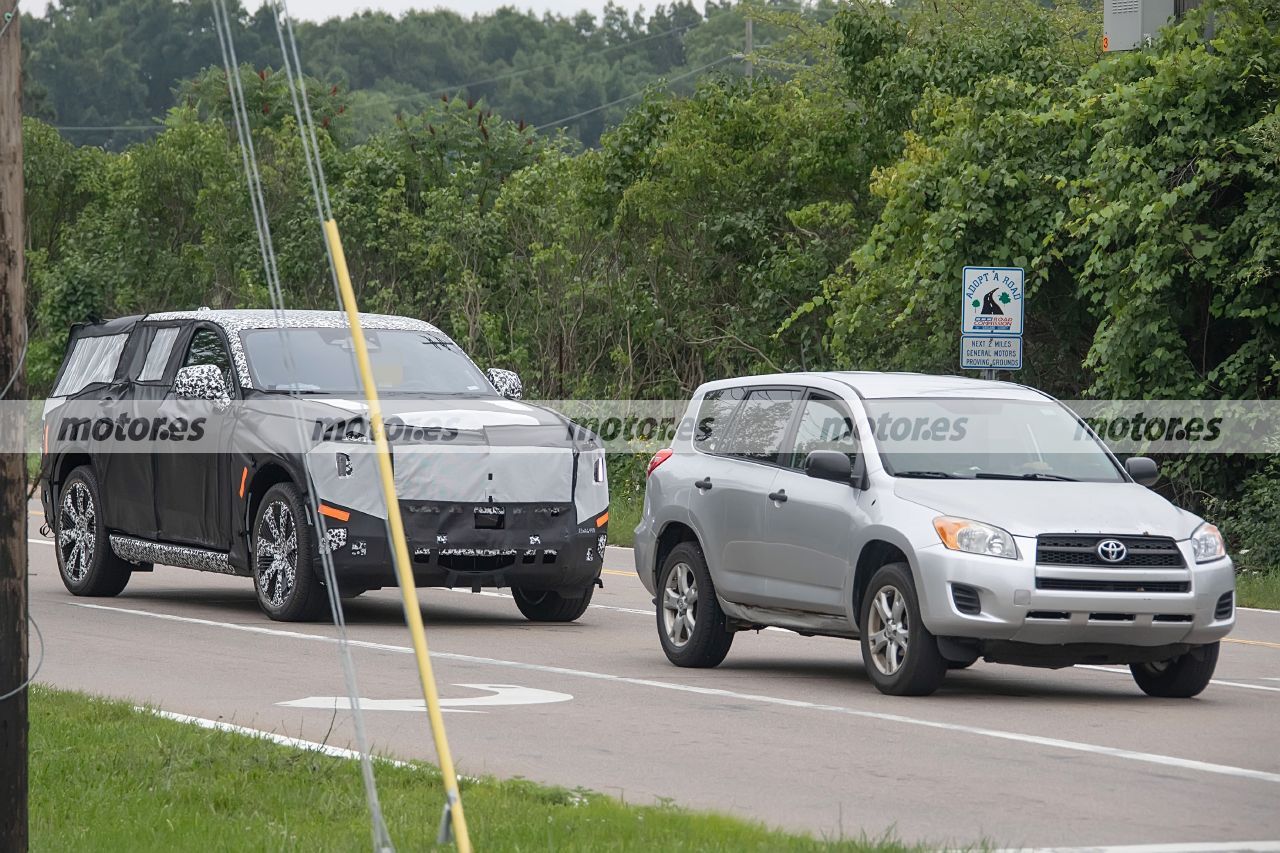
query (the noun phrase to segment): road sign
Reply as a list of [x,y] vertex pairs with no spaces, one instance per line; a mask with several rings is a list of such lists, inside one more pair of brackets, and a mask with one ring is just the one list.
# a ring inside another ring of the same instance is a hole
[[[459,684],[454,686],[484,691],[492,695],[449,699],[441,699],[440,704],[442,712],[467,713],[483,713],[470,708],[557,703],[573,699],[571,694],[512,685],[484,684]],[[378,699],[360,698],[360,706],[364,711],[424,712],[426,708],[424,699]],[[300,699],[277,703],[278,706],[329,710],[351,710],[350,698],[343,696],[313,696]]]
[[1022,337],[964,335],[961,339],[961,369],[998,370],[1018,370],[1022,368]]
[[962,335],[993,336],[997,335],[1020,336],[1023,332],[1024,270],[1020,268],[976,267],[965,267],[963,271],[962,304]]

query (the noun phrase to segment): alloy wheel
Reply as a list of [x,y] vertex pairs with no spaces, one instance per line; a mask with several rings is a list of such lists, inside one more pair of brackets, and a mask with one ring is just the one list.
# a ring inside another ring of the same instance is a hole
[[688,563],[680,562],[668,573],[663,592],[663,625],[667,638],[673,647],[680,648],[688,643],[696,626],[698,597],[697,579],[692,567]]
[[96,510],[92,496],[86,484],[81,481],[75,481],[67,489],[62,498],[59,511],[57,543],[62,559],[63,571],[70,580],[77,583],[84,580],[89,570],[96,544]]
[[283,607],[295,584],[298,558],[297,526],[292,511],[284,501],[273,501],[265,510],[260,520],[257,532],[255,553],[258,587],[263,598],[274,607]]
[[873,601],[868,617],[869,642],[872,661],[881,674],[891,676],[898,672],[905,661],[908,651],[910,627],[905,597],[895,586],[887,585],[879,589]]

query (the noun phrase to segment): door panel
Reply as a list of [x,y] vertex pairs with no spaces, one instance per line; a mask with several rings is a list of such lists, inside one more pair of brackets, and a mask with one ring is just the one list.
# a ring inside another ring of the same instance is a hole
[[[158,538],[165,541],[223,550],[230,547],[231,478],[226,450],[231,431],[229,414],[218,413],[209,402],[196,407],[193,401],[176,401],[170,386],[158,414],[171,420],[181,417],[192,423],[185,435],[192,435],[198,427],[202,436],[198,441],[174,440],[164,451],[155,453],[155,507],[158,524]],[[202,324],[191,336],[182,365],[214,364],[224,371],[235,399],[236,380],[221,332]],[[202,424],[196,425],[192,414],[207,416]]]
[[[158,529],[154,496],[155,482],[155,456],[151,441],[134,446],[122,446],[123,453],[103,454],[101,485],[104,492],[104,519],[108,527],[132,536],[150,539],[157,539]],[[140,323],[132,333],[139,339],[130,343],[126,350],[130,363],[119,387],[119,399],[114,405],[132,421],[140,418],[149,420],[157,415],[156,408],[168,388],[153,381],[138,381],[161,378],[145,373],[143,364],[167,364],[178,327],[169,325],[160,330],[155,326]]]
[[869,521],[861,506],[866,494],[849,484],[810,478],[802,469],[804,459],[811,450],[837,450],[855,457],[858,451],[855,427],[846,407],[838,401],[812,396],[803,403],[785,459],[787,468],[779,472],[773,489],[786,492],[786,502],[770,502],[765,521],[765,535],[770,543],[775,578],[769,590],[775,606],[838,615],[845,613],[844,596],[847,578],[852,571],[854,532]]
[[720,478],[714,485],[722,514],[720,563],[722,573],[728,580],[732,593],[725,596],[744,604],[768,605],[773,603],[768,584],[776,569],[777,551],[767,534],[765,524],[770,503],[769,498],[779,471],[783,443],[796,410],[801,390],[786,388],[752,388],[736,412],[726,442],[720,449],[729,456],[723,462]]

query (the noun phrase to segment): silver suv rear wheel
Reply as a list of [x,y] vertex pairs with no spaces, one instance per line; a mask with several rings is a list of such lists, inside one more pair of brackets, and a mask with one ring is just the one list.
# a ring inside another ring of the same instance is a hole
[[714,667],[724,660],[732,643],[733,633],[728,629],[725,615],[719,605],[705,559],[698,545],[692,542],[682,542],[667,555],[658,574],[658,598],[656,604],[656,619],[659,636],[664,652],[672,663],[684,667]]

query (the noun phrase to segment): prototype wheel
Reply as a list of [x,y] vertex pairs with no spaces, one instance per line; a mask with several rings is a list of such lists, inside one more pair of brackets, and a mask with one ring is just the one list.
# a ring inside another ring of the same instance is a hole
[[577,596],[563,594],[553,591],[531,591],[513,587],[513,596],[520,611],[527,619],[537,622],[571,622],[583,615],[590,603],[595,585],[590,585]]
[[666,558],[658,576],[657,628],[664,653],[673,664],[683,667],[704,668],[716,666],[725,659],[735,636],[727,627],[727,619],[716,597],[713,583],[702,551],[695,543],[684,542],[676,546]]
[[1131,664],[1130,669],[1135,682],[1149,696],[1164,698],[1188,698],[1196,696],[1208,686],[1214,673],[1219,656],[1220,642],[1213,642],[1193,649],[1177,657],[1165,661]]
[[325,591],[314,570],[316,550],[312,528],[307,522],[304,508],[297,488],[290,483],[279,483],[269,489],[259,506],[253,535],[254,580],[259,606],[270,618],[277,621],[312,621],[324,616],[327,600]]
[[948,663],[940,654],[936,639],[922,623],[916,591],[909,567],[902,563],[884,565],[873,576],[862,604],[861,633],[862,656],[869,678],[882,693],[904,696],[925,696],[937,690],[946,675]]
[[118,595],[128,585],[132,572],[130,564],[116,555],[111,548],[102,518],[100,490],[95,476],[89,465],[74,469],[62,486],[53,527],[60,575],[65,587],[76,596],[107,597]]

